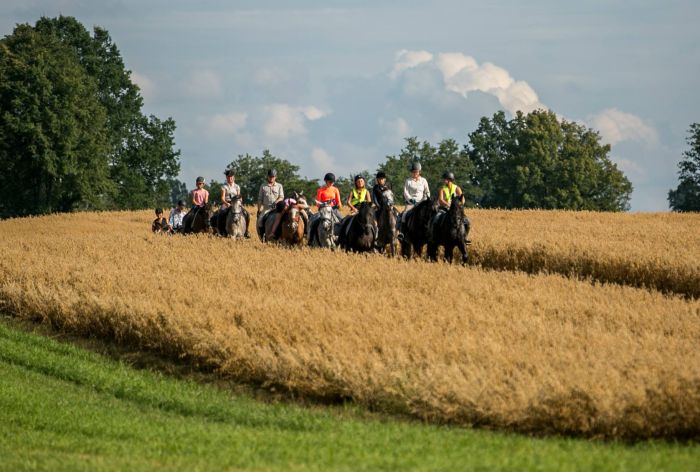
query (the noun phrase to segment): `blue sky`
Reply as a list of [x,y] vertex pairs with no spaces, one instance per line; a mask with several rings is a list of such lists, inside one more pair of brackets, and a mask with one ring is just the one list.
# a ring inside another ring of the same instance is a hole
[[482,2],[450,1],[219,1],[199,2],[175,1],[4,0],[0,6],[0,33],[10,34],[16,23],[34,22],[41,16],[72,15],[89,28],[98,24],[110,32],[145,99],[145,111],[163,118],[171,116],[177,122],[176,143],[182,151],[182,177],[190,188],[197,174],[222,181],[222,169],[240,153],[260,154],[264,148],[300,166],[302,175],[319,177],[329,170],[344,175],[363,169],[374,170],[387,154],[398,154],[407,135],[434,142],[450,137],[463,144],[481,116],[490,116],[496,111],[548,107],[563,117],[598,129],[612,148],[611,157],[633,182],[632,211],[666,211],[666,193],[677,184],[677,171],[689,125],[700,120],[700,93],[696,90],[700,73],[699,1],[502,1]]

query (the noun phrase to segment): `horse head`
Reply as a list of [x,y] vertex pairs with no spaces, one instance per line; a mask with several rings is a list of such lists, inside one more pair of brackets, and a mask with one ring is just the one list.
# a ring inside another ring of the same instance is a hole
[[382,200],[378,203],[380,208],[387,209],[391,209],[394,205],[394,195],[391,189],[386,186],[381,193]]

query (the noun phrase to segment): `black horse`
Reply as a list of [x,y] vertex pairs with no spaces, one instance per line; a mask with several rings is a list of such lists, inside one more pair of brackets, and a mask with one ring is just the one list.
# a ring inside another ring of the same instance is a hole
[[210,216],[211,218],[211,207],[208,203],[205,207],[195,207],[187,213],[183,219],[182,234],[198,233],[208,233],[211,229]]
[[401,240],[401,249],[403,257],[410,258],[412,254],[412,251],[420,257],[422,256],[423,245],[427,245],[431,219],[436,215],[437,211],[434,201],[427,199],[415,205],[413,209],[403,215],[401,225],[403,232],[403,237]]
[[360,252],[370,252],[375,250],[377,234],[376,214],[372,204],[367,202],[362,202],[359,207],[359,210],[357,214],[345,217],[341,222],[339,238],[339,245],[347,251]]
[[431,237],[428,243],[428,257],[433,261],[437,261],[438,246],[444,246],[444,257],[447,262],[451,264],[453,257],[453,251],[456,246],[462,254],[462,263],[466,264],[468,259],[467,244],[467,237],[469,229],[469,221],[464,213],[464,195],[452,198],[450,209],[446,212],[440,212],[435,218],[432,225]]

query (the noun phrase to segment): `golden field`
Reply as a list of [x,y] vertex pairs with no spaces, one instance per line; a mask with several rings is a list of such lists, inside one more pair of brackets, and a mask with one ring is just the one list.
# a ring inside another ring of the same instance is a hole
[[532,211],[468,210],[473,226],[470,263],[487,268],[527,271],[531,273],[546,272],[655,289],[700,298],[700,214],[658,213],[627,214],[615,213],[559,211]]
[[[263,245],[256,240],[235,242],[206,236],[172,237],[150,234],[151,212],[75,214],[0,221],[0,310],[14,316],[40,321],[88,336],[107,337],[196,363],[239,381],[284,388],[301,395],[328,399],[349,398],[370,408],[442,422],[545,434],[554,433],[613,438],[698,437],[700,428],[700,300],[650,290],[569,279],[562,276],[490,271],[477,268],[308,249],[293,250]],[[697,215],[625,215],[555,212],[472,210],[474,259],[527,247],[545,251],[546,260],[586,253],[604,267],[607,259],[645,257],[639,264],[697,276],[700,243],[691,228],[699,222]],[[644,228],[645,238],[634,237]]]

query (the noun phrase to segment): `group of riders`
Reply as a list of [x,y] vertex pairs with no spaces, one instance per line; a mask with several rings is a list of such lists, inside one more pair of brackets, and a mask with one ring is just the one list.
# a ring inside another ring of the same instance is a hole
[[[258,193],[256,230],[262,240],[274,240],[280,237],[280,223],[286,210],[292,206],[298,209],[307,229],[307,241],[312,242],[312,229],[316,221],[320,216],[320,212],[312,213],[304,197],[297,194],[285,197],[283,186],[277,180],[277,170],[269,169],[266,175],[266,181],[261,185]],[[409,168],[411,176],[404,181],[403,194],[406,206],[401,214],[392,206],[398,232],[398,239],[402,240],[406,232],[406,223],[410,218],[411,213],[417,205],[431,198],[430,190],[427,180],[421,176],[421,164],[415,160]],[[354,177],[354,185],[345,202],[349,206],[351,215],[357,214],[363,203],[379,207],[387,190],[387,176],[382,170],[375,175],[375,184],[371,190],[367,189],[365,179],[361,174]],[[235,176],[232,170],[225,170],[226,182],[221,186],[220,207],[211,217],[210,224],[220,235],[223,230],[223,223],[234,201],[242,199],[240,187],[235,181]],[[324,177],[324,185],[318,188],[315,203],[318,209],[327,206],[332,207],[332,217],[336,226],[344,219],[339,211],[343,205],[339,189],[335,186],[336,176],[332,173],[327,173]],[[162,209],[155,209],[157,217],[152,226],[153,231],[182,232],[186,218],[185,202],[180,200],[170,213],[168,221],[163,216]],[[454,198],[462,199],[462,190],[455,182],[455,175],[448,171],[442,175],[443,181],[437,196],[436,204],[437,214],[448,210]],[[209,192],[204,188],[205,180],[202,176],[196,178],[196,189],[191,192],[191,214],[209,206]],[[241,205],[239,210],[245,220],[245,238],[249,238],[250,215]],[[274,218],[270,232],[265,231],[267,218]],[[469,220],[464,218],[465,236],[469,231]]]

